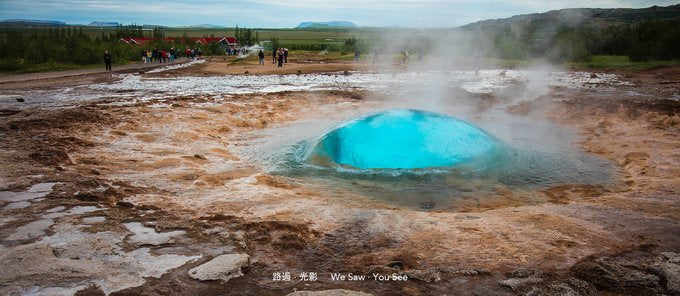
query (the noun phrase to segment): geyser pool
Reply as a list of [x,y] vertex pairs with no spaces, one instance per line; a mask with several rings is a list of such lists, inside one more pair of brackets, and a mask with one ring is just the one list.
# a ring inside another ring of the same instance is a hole
[[355,169],[418,169],[438,167],[451,167],[480,158],[493,152],[499,142],[493,137],[470,123],[442,114],[410,109],[394,109],[345,122],[336,127],[321,138],[307,157],[308,162],[316,165],[349,167]]
[[545,120],[511,116],[500,111],[488,117],[481,117],[473,124],[449,116],[422,111],[398,109],[378,110],[372,109],[372,115],[349,118],[341,115],[309,121],[304,120],[258,132],[236,151],[240,157],[262,166],[268,173],[288,177],[330,198],[353,203],[366,197],[381,203],[425,210],[465,211],[492,208],[507,205],[534,204],[546,202],[541,190],[552,186],[568,184],[581,184],[598,186],[610,184],[613,171],[609,161],[584,152],[570,144],[577,137],[569,130]]

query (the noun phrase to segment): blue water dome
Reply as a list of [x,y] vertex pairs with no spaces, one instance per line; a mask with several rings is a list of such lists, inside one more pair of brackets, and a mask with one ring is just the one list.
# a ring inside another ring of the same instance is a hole
[[492,152],[495,148],[497,140],[479,128],[461,120],[446,115],[412,109],[393,109],[365,117],[351,120],[339,125],[322,137],[307,156],[307,161],[315,165],[334,166],[357,169],[412,169],[442,167],[450,167],[476,159]]

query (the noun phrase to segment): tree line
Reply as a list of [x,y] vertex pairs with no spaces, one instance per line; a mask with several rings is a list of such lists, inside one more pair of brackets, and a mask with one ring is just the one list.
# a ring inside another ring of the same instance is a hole
[[164,38],[164,31],[163,27],[157,27],[146,37],[140,25],[118,26],[113,32],[93,37],[84,33],[82,27],[43,28],[37,29],[22,29],[8,28],[0,31],[0,72],[15,72],[69,68],[73,68],[84,65],[103,63],[103,54],[107,49],[111,55],[114,63],[120,64],[140,60],[142,50],[156,48],[166,50],[173,48],[200,48],[205,55],[213,55],[224,54],[224,48],[217,44],[202,45],[194,43],[187,39],[177,39],[173,41],[156,40],[139,46],[132,45],[121,42],[119,38],[136,38],[143,37]]

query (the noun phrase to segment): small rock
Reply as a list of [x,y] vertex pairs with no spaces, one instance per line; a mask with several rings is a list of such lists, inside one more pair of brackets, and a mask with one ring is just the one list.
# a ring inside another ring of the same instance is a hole
[[590,78],[598,78],[598,75],[595,73],[591,73]]
[[348,290],[340,289],[332,289],[334,290],[311,291],[297,291],[289,294],[286,296],[373,296],[367,293]]
[[19,102],[25,102],[25,99],[23,98],[16,98],[16,101]]
[[403,269],[404,265],[405,264],[401,261],[397,261],[399,260],[395,261],[394,261],[387,264],[388,267],[399,269]]
[[250,74],[251,73],[247,70],[243,73],[246,75]]
[[526,269],[520,269],[513,271],[510,275],[511,278],[499,282],[500,286],[509,288],[514,291],[518,291],[523,288],[543,283],[544,281],[543,276],[545,275],[541,272],[536,270]]
[[130,203],[131,202],[120,201],[115,204],[115,206],[121,208],[134,208],[134,204]]
[[599,290],[618,292],[634,292],[640,295],[653,295],[661,292],[660,279],[658,275],[650,273],[644,269],[639,269],[629,263],[624,259],[601,257],[593,260],[587,260],[578,263],[571,268],[572,273],[576,278],[587,281]]
[[82,201],[98,201],[100,196],[89,192],[80,192],[76,194],[75,193],[75,198]]
[[343,70],[343,75],[347,76],[350,75],[350,72],[346,70],[344,72]]
[[302,72],[299,68],[296,73],[298,74],[296,75],[301,75],[302,73]]
[[139,71],[138,74],[139,74],[142,75],[140,74],[145,74],[145,71]]
[[194,157],[199,159],[206,160],[208,159],[204,156],[200,154],[194,154]]
[[653,270],[664,279],[666,286],[667,291],[672,295],[680,295],[680,254],[676,253],[668,252],[664,252],[659,255],[651,267],[652,271]]
[[660,72],[658,73],[656,73],[655,76],[656,79],[663,79],[665,78],[665,74]]
[[530,285],[534,285],[542,283],[544,281],[541,278],[532,276],[533,277],[521,278],[512,278],[498,282],[500,286],[509,288],[514,291],[518,291],[521,288]]
[[201,281],[212,280],[220,280],[225,282],[233,278],[243,276],[241,269],[248,264],[249,259],[249,255],[245,254],[227,254],[219,256],[208,262],[193,268],[189,270],[188,274],[193,278]]
[[412,270],[407,270],[402,273],[406,275],[410,278],[414,278],[428,283],[433,282],[437,282],[441,281],[441,275],[436,271],[431,269],[421,270],[416,270],[410,269]]

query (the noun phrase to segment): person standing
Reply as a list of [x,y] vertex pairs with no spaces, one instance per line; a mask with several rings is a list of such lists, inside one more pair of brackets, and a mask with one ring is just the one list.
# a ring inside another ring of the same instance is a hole
[[359,63],[360,53],[358,49],[355,49],[354,55],[355,63]]
[[111,65],[112,61],[111,56],[108,51],[109,50],[106,50],[104,55],[104,59],[105,65],[107,71],[112,71],[112,67]]
[[276,48],[272,48],[272,54],[273,60],[273,64],[276,64],[277,58],[277,50]]
[[260,65],[264,65],[264,61],[265,55],[262,49],[261,48],[258,54],[259,60]]
[[379,63],[379,53],[378,49],[375,49],[373,54],[372,61],[373,64]]
[[145,50],[141,50],[141,55],[142,63],[146,63],[146,52]]
[[284,62],[287,63],[288,53],[288,49],[286,48],[283,49],[284,57]]
[[283,65],[284,61],[284,53],[283,49],[280,49],[278,52],[278,66],[280,69]]

